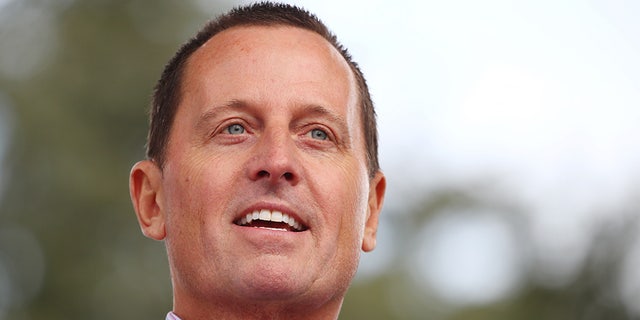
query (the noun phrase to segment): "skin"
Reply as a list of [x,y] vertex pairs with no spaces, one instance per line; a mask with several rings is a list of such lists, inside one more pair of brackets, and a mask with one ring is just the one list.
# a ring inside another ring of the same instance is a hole
[[[139,162],[132,169],[130,179],[131,198],[143,233],[150,238],[165,241],[171,269],[174,294],[174,312],[185,320],[218,318],[223,319],[336,319],[346,291],[357,269],[360,252],[374,250],[379,215],[383,200],[386,183],[381,171],[369,179],[356,83],[348,64],[332,46],[317,34],[293,27],[252,27],[233,27],[213,37],[188,60],[182,88],[182,97],[170,135],[164,168],[149,160]],[[306,230],[298,232],[239,226],[237,220],[255,209],[278,210],[296,217]]]

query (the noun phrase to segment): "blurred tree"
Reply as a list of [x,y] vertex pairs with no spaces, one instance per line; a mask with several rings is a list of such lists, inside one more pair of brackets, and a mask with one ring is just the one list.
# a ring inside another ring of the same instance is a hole
[[611,320],[638,319],[637,315],[630,313],[623,303],[618,286],[618,279],[624,258],[627,253],[638,230],[638,216],[633,216],[622,222],[605,223],[596,231],[593,243],[586,260],[577,278],[566,285],[552,288],[542,286],[533,279],[523,289],[518,295],[507,301],[497,304],[464,310],[451,317],[452,320],[512,319],[532,320],[537,319],[561,320],[568,319],[606,319]]
[[[34,40],[22,46],[2,46],[3,57],[17,57],[12,63],[24,63],[20,56],[28,57],[29,50],[45,50],[46,57],[27,74],[8,71],[31,67],[6,64],[0,71],[0,84],[15,117],[14,131],[5,166],[9,180],[0,208],[0,226],[14,226],[33,235],[42,251],[45,274],[35,297],[15,298],[24,288],[25,282],[18,279],[38,278],[38,268],[24,268],[15,261],[30,261],[0,251],[1,262],[9,270],[10,284],[2,283],[14,297],[0,307],[0,319],[111,319],[123,316],[134,319],[161,319],[171,306],[170,281],[162,244],[142,239],[128,197],[128,171],[135,160],[142,159],[147,127],[146,110],[153,84],[159,76],[162,67],[183,40],[192,34],[209,18],[232,5],[218,2],[219,9],[206,12],[190,2],[162,1],[77,1],[48,2],[23,0],[6,3],[0,15],[0,29],[15,31],[1,34],[6,43],[23,43],[28,40]],[[0,239],[11,243],[0,246],[34,250],[8,236]],[[39,38],[26,35],[43,33],[52,38],[45,43]],[[24,25],[28,18],[35,23]]]
[[[511,203],[504,203],[505,197],[488,196],[468,191],[448,189],[444,188],[431,193],[426,193],[423,200],[413,205],[410,214],[386,213],[394,216],[394,230],[398,238],[396,242],[393,267],[372,281],[356,282],[349,292],[342,313],[345,319],[404,319],[475,320],[546,319],[553,320],[578,319],[582,320],[601,319],[615,320],[640,319],[637,314],[633,314],[623,301],[619,287],[622,264],[634,245],[640,228],[640,216],[633,213],[636,201],[621,205],[622,210],[631,211],[623,221],[602,222],[594,233],[592,244],[577,276],[571,281],[551,287],[536,277],[537,269],[535,265],[529,265],[524,284],[506,299],[485,305],[473,306],[459,306],[451,305],[426,288],[411,279],[410,270],[417,267],[411,263],[417,247],[423,245],[416,236],[420,227],[430,223],[435,215],[455,209],[471,208],[480,212],[487,208],[494,208],[498,212],[511,213],[503,217],[515,226],[522,233],[526,233],[527,224],[521,219],[526,211]],[[531,245],[531,240],[521,234],[521,250]],[[536,260],[531,255],[528,260]]]

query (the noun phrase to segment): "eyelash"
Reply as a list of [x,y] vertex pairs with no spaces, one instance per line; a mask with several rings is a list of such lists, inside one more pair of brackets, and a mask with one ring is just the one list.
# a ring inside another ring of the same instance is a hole
[[[305,131],[304,135],[309,137],[312,140],[317,143],[330,143],[328,142],[335,143],[336,141],[335,136],[334,136],[332,131],[329,129],[323,126],[319,125],[312,125],[309,129]],[[315,139],[313,136],[313,132],[317,130],[318,130],[325,134],[325,139]]]
[[241,128],[242,130],[243,131],[238,134],[242,134],[246,132],[247,131],[245,127],[241,124],[238,123],[234,123],[229,125],[224,128],[224,131],[226,131],[226,133],[231,135],[235,135],[235,134],[231,132],[231,128],[235,126],[237,126]]
[[[322,141],[328,140],[329,139],[329,135],[325,130],[317,128],[314,128],[306,133],[310,135],[312,139]],[[322,134],[324,136],[316,138],[316,137],[314,134],[314,132],[318,132]]]
[[[322,125],[316,124],[310,124],[303,126],[307,128],[302,135],[303,136],[308,138],[313,143],[322,144],[333,143],[337,143],[337,141],[331,130]],[[239,138],[248,133],[252,132],[247,124],[243,121],[236,119],[227,122],[220,126],[217,130],[212,133],[212,137],[219,135],[227,136],[227,139]],[[240,126],[243,131],[237,134],[234,134],[229,131],[233,126]],[[323,133],[325,137],[324,139],[315,139],[312,132],[319,131]]]
[[[227,121],[211,132],[210,137],[212,138],[221,135],[225,135],[231,137],[240,137],[245,134],[251,132],[248,125],[243,121],[236,119],[230,119],[230,121]],[[244,130],[240,133],[234,134],[229,131],[233,126],[239,126]]]

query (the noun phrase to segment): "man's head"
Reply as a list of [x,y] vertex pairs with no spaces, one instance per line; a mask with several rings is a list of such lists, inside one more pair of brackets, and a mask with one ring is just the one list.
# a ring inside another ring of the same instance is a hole
[[359,104],[361,109],[367,154],[369,172],[372,177],[379,170],[377,129],[375,112],[366,81],[361,71],[348,52],[338,41],[335,35],[315,16],[299,8],[283,4],[259,3],[250,6],[237,8],[217,19],[211,21],[193,38],[182,46],[169,62],[155,88],[152,105],[147,150],[147,157],[154,160],[162,167],[164,163],[166,148],[177,107],[182,97],[183,75],[185,66],[190,56],[212,37],[225,30],[240,26],[288,26],[305,29],[318,34],[331,44],[342,56],[348,64],[354,74],[357,84],[359,96]]
[[[150,159],[137,163],[132,170],[130,181],[131,196],[143,233],[153,239],[165,241],[170,263],[174,293],[174,312],[185,317],[245,318],[258,315],[274,318],[335,318],[358,264],[360,250],[369,251],[374,249],[379,214],[385,192],[385,178],[377,167],[377,156],[369,154],[375,144],[375,118],[363,78],[346,53],[327,32],[321,33],[305,26],[310,23],[322,25],[306,12],[284,5],[259,4],[232,12],[209,25],[195,39],[195,44],[186,44],[167,67],[156,92],[149,146]],[[373,122],[373,142],[368,144],[367,119]],[[231,23],[239,18],[258,23]],[[371,108],[368,118],[362,109]]]

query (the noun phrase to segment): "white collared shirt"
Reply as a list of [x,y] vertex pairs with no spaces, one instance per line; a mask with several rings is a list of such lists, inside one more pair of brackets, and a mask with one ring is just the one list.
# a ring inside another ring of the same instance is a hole
[[166,317],[166,320],[182,320],[179,317],[172,312],[169,312]]

